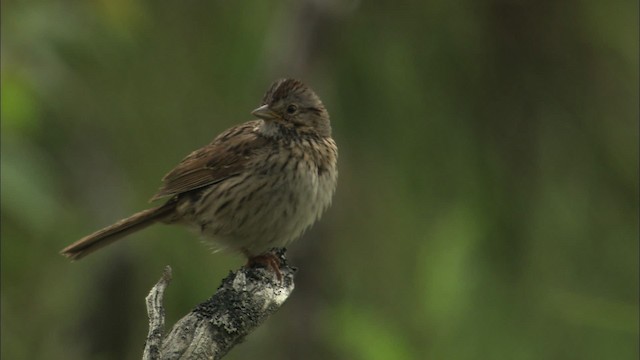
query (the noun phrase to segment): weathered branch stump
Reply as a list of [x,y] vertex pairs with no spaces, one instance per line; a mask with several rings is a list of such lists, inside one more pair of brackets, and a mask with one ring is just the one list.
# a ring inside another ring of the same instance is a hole
[[287,266],[283,248],[276,253],[280,260],[282,279],[278,279],[275,273],[270,269],[259,267],[248,268],[244,267],[232,272],[225,279],[212,297],[199,305],[176,323],[168,334],[164,337],[164,328],[165,316],[163,304],[164,293],[172,277],[171,268],[167,266],[160,280],[152,289],[146,299],[149,318],[149,331],[143,355],[143,360],[188,359],[220,359],[234,346],[242,341],[248,334],[259,326],[284,303],[294,289],[294,268]]

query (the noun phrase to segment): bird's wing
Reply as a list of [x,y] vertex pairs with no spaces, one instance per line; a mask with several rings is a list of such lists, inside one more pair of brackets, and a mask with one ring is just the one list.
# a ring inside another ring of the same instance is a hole
[[256,134],[254,130],[256,122],[250,122],[229,129],[218,136],[209,144],[193,152],[186,157],[171,171],[163,179],[163,184],[156,194],[152,197],[150,201],[179,194],[217,183],[226,179],[240,174],[245,168],[258,149],[265,145],[266,139]]

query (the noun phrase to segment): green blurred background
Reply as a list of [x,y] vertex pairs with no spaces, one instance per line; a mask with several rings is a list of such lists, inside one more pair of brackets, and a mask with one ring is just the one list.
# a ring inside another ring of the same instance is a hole
[[145,207],[164,174],[186,155],[231,125],[248,120],[270,82],[285,75],[301,78],[319,93],[332,116],[334,135],[340,147],[340,181],[333,205],[319,224],[290,247],[289,260],[299,268],[294,294],[277,314],[226,357],[232,359],[638,359],[638,1],[555,0],[365,1],[348,0],[264,1],[7,0],[2,2],[2,233],[1,354],[3,359],[140,359],[147,328],[144,297],[169,263],[175,272],[166,300],[169,325],[212,294],[222,278],[245,261],[238,255],[213,254],[185,229],[157,225],[75,264],[58,255],[60,248],[86,234]]

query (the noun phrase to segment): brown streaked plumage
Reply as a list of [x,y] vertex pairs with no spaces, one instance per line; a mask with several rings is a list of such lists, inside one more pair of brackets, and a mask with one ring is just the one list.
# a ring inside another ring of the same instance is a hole
[[337,182],[337,147],[331,136],[331,127],[328,113],[315,93],[301,82],[291,79],[283,79],[274,82],[264,96],[261,106],[251,113],[259,119],[230,128],[218,136],[209,144],[191,153],[163,178],[163,185],[151,200],[169,198],[163,205],[140,212],[85,237],[63,249],[60,253],[72,259],[79,259],[117,240],[157,222],[182,224],[197,229],[205,238],[213,240],[224,247],[240,251],[250,259],[262,259],[271,248],[284,246],[298,237],[316,221],[330,204]]

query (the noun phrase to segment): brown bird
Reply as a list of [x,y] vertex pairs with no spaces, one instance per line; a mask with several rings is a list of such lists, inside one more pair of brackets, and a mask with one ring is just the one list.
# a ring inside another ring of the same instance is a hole
[[283,79],[274,82],[264,96],[261,105],[251,113],[259,119],[241,124],[224,131],[209,144],[191,153],[163,178],[163,185],[150,201],[168,197],[163,205],[142,211],[85,237],[63,249],[60,254],[76,260],[154,223],[181,224],[194,228],[207,239],[211,239],[221,247],[242,252],[249,259],[249,263],[262,262],[271,267],[279,274],[277,259],[268,251],[272,248],[285,246],[297,238],[316,221],[330,204],[337,182],[337,146],[331,136],[331,127],[328,113],[318,96],[308,87],[299,81],[291,79]]

